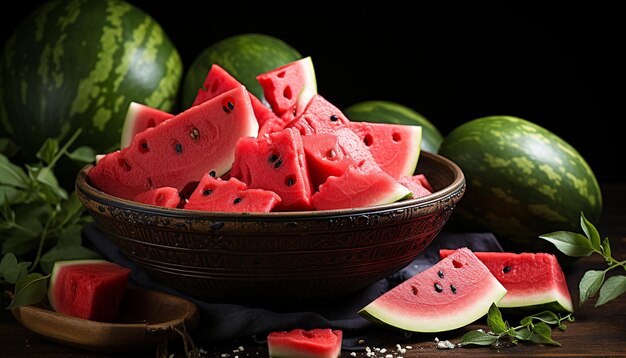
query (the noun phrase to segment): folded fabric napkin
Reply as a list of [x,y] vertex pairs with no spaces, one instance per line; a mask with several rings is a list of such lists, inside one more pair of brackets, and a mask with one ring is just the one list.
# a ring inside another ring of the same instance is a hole
[[341,329],[344,333],[344,348],[358,348],[358,343],[365,329],[371,326],[370,322],[359,316],[356,312],[399,283],[426,269],[439,261],[439,249],[467,247],[474,251],[503,251],[497,240],[491,233],[455,233],[441,232],[426,249],[407,266],[388,278],[381,280],[358,292],[331,302],[327,301],[321,304],[300,304],[273,306],[269,305],[257,306],[206,302],[189,296],[151,279],[145,271],[126,258],[113,242],[94,224],[89,224],[83,231],[84,236],[95,249],[107,259],[132,269],[131,279],[137,286],[161,291],[186,298],[197,305],[202,314],[200,323],[194,334],[203,342],[213,342],[252,338],[259,342],[263,342],[268,332],[288,330],[296,328],[310,329],[315,328],[326,328]]

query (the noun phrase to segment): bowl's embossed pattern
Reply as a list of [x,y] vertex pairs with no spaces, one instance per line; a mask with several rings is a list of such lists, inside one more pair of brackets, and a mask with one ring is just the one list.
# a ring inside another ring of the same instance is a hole
[[465,190],[463,174],[452,162],[436,154],[423,153],[417,170],[426,174],[436,191],[427,197],[368,208],[328,211],[260,214],[239,214],[213,213],[159,208],[134,203],[107,195],[89,186],[86,174],[90,167],[83,168],[77,179],[77,192],[82,203],[90,212],[101,229],[108,234],[125,255],[142,267],[155,279],[196,297],[219,301],[232,300],[238,301],[272,299],[315,299],[338,296],[356,291],[393,273],[407,264],[429,244],[445,224]]

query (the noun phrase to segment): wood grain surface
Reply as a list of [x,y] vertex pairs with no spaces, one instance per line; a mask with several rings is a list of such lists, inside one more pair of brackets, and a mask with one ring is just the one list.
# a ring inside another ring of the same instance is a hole
[[[626,357],[626,295],[597,308],[593,306],[593,302],[588,302],[581,306],[575,301],[575,322],[569,323],[567,331],[553,330],[553,338],[561,343],[561,347],[528,344],[510,345],[499,347],[457,348],[449,350],[437,349],[435,339],[446,340],[456,343],[464,333],[469,330],[486,327],[483,320],[464,328],[451,332],[435,334],[415,334],[409,337],[398,337],[379,331],[386,339],[386,343],[377,347],[382,349],[371,357],[399,357],[408,358],[434,356],[445,357],[459,356],[470,357],[509,357],[513,356],[578,357]],[[26,358],[43,357],[58,358],[81,357],[107,358],[120,357],[185,357],[183,346],[179,343],[170,344],[167,351],[163,347],[138,353],[95,353],[69,347],[49,341],[21,326],[12,316],[9,310],[1,310],[0,315],[0,357],[13,357]],[[605,202],[605,207],[600,229],[601,234],[610,237],[616,258],[621,260],[626,259],[626,184],[614,184],[602,186]],[[265,346],[246,342],[227,342],[217,347],[196,340],[197,345],[202,349],[202,357],[267,357],[267,350]],[[594,268],[604,268],[605,264],[601,258],[593,256],[577,261],[567,274],[569,286],[576,301],[578,297],[577,284],[586,270]],[[366,357],[366,353],[362,351],[352,354],[348,351],[343,351],[341,357]],[[397,351],[397,343],[403,348],[412,346],[402,354]]]

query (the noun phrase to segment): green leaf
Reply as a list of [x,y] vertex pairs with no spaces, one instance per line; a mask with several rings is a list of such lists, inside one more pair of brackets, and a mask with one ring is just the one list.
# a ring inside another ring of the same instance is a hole
[[604,304],[616,298],[626,292],[626,276],[619,275],[610,277],[605,281],[601,288],[599,292],[599,297],[595,305],[596,307]]
[[7,200],[7,204],[10,205],[16,203],[16,201],[19,201],[19,197],[21,192],[17,189],[15,187],[3,185],[0,185],[0,204],[4,204],[4,201]]
[[67,154],[69,158],[76,162],[89,163],[95,161],[96,152],[92,147],[82,146]]
[[580,304],[582,304],[595,295],[602,285],[605,275],[605,271],[595,270],[590,270],[585,273],[580,282],[579,285],[580,299],[579,297]]
[[477,345],[484,346],[493,345],[497,342],[498,338],[497,336],[489,334],[485,332],[481,331],[471,331],[464,334],[460,342],[461,346],[470,345]]
[[540,238],[548,241],[554,244],[560,251],[569,256],[578,257],[585,256],[589,256],[593,251],[590,241],[583,235],[576,233],[565,231],[559,231],[550,233],[539,236]]
[[526,326],[531,325],[529,324],[533,321],[531,320],[536,320],[547,323],[548,324],[557,324],[559,321],[559,317],[554,313],[550,311],[544,311],[537,314],[532,315],[524,318],[520,321],[521,325]]
[[39,273],[33,273],[17,281],[15,288],[15,295],[9,306],[6,308],[11,309],[21,306],[35,304],[40,302],[45,298],[47,291],[47,279],[50,275],[44,276]]
[[517,330],[514,333],[515,338],[519,339],[520,340],[528,341],[530,338],[532,334],[531,329],[530,331],[529,327],[524,327]]
[[503,319],[500,311],[497,307],[495,303],[492,303],[489,309],[488,313],[487,322],[489,327],[494,333],[499,334],[503,333],[507,330],[507,326]]
[[589,239],[591,244],[592,248],[598,251],[601,251],[601,239],[598,231],[592,223],[588,221],[581,211],[580,220],[580,224],[584,232]]
[[54,226],[62,227],[68,225],[72,225],[77,223],[85,209],[74,191],[69,195],[68,199],[62,202],[61,210],[55,218]]
[[551,334],[551,328],[545,323],[541,322],[534,325],[529,340],[534,343],[547,344],[555,345],[560,347],[560,344],[552,339]]
[[28,188],[29,179],[23,169],[16,165],[10,162],[8,158],[0,153],[0,184],[2,184],[24,189]]
[[36,157],[42,160],[45,164],[49,164],[53,161],[59,150],[59,140],[52,138],[48,138],[36,154]]
[[19,148],[14,141],[8,138],[0,138],[0,152],[8,157],[11,157],[15,155],[19,150]]
[[7,282],[13,284],[17,281],[19,272],[18,263],[16,256],[12,253],[5,254],[0,262],[0,276],[4,277]]
[[39,240],[40,238],[37,236],[30,236],[23,232],[17,231],[13,228],[11,231],[12,234],[2,243],[2,254],[13,253],[17,256],[21,256],[35,250],[38,246]]
[[604,253],[605,257],[611,257],[611,249],[609,240],[608,236],[607,238],[606,236],[602,242],[602,252]]

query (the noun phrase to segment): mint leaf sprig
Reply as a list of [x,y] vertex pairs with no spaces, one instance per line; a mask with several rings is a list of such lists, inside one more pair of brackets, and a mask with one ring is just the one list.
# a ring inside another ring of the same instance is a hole
[[571,313],[566,316],[562,317],[550,311],[545,311],[532,315],[523,318],[518,326],[510,327],[509,323],[503,319],[502,315],[496,304],[492,303],[488,312],[487,321],[490,331],[477,330],[468,332],[464,335],[459,343],[462,346],[473,345],[486,346],[490,345],[496,347],[506,341],[516,344],[520,341],[527,341],[533,343],[560,346],[560,343],[554,340],[551,335],[552,329],[549,325],[555,325],[564,332],[566,327],[563,321],[568,321],[573,322],[574,318]]
[[587,220],[581,211],[580,224],[585,235],[567,231],[559,231],[546,234],[539,236],[540,238],[548,241],[554,244],[560,251],[569,256],[578,257],[588,256],[594,253],[601,255],[605,260],[607,264],[607,268],[603,270],[588,270],[583,276],[579,284],[579,302],[582,304],[594,296],[599,290],[599,295],[595,305],[597,307],[606,303],[622,295],[626,290],[626,275],[616,275],[606,279],[607,272],[620,267],[626,270],[626,260],[620,261],[613,258],[609,238],[601,239],[599,232],[593,224]]

